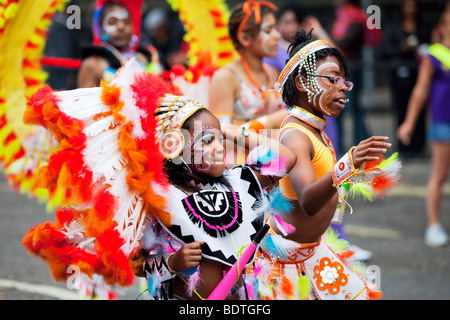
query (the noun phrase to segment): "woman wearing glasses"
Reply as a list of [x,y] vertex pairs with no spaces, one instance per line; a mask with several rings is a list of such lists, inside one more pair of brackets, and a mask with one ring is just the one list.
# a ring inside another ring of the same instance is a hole
[[325,116],[337,117],[348,101],[346,95],[353,87],[353,83],[346,80],[348,73],[347,63],[341,51],[323,40],[311,41],[311,34],[301,30],[294,35],[289,54],[290,59],[280,75],[276,87],[282,94],[284,102],[288,105],[289,116],[282,123],[279,140],[297,155],[297,163],[289,174],[280,180],[280,188],[284,196],[292,200],[294,208],[283,220],[296,228],[290,235],[277,227],[276,221],[270,221],[271,229],[269,235],[279,237],[283,234],[282,243],[287,244],[282,253],[276,249],[276,256],[266,240],[262,246],[265,261],[276,260],[269,277],[258,279],[272,289],[264,290],[265,298],[280,299],[303,299],[307,298],[328,299],[367,299],[380,297],[380,292],[371,289],[361,276],[352,269],[342,258],[351,254],[336,253],[323,240],[341,198],[338,189],[354,170],[369,161],[376,161],[391,145],[386,137],[372,137],[361,142],[338,161],[331,143],[324,131],[326,124]]

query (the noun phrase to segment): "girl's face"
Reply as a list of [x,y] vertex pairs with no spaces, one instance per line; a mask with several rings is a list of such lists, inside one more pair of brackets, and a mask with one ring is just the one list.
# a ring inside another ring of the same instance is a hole
[[116,47],[120,48],[124,48],[128,47],[132,37],[133,31],[133,25],[131,17],[129,13],[125,8],[118,6],[114,6],[109,9],[105,13],[104,17],[102,21],[102,28],[104,33],[107,37],[109,42]]
[[271,57],[276,56],[277,52],[278,42],[281,37],[280,33],[276,30],[276,17],[271,13],[267,13],[262,19],[259,32],[252,42],[252,45],[258,53],[259,55]]
[[215,177],[222,175],[225,170],[225,166],[224,161],[225,157],[225,153],[223,145],[223,138],[218,119],[208,111],[204,111],[199,114],[191,121],[189,131],[189,137],[185,137],[185,146],[182,157],[194,174]]
[[348,101],[346,95],[348,88],[345,83],[341,86],[335,84],[329,77],[339,76],[345,79],[345,78],[340,68],[338,59],[334,56],[329,56],[324,59],[319,60],[316,62],[317,70],[317,75],[322,77],[315,77],[318,85],[321,90],[314,95],[311,103],[316,110],[325,115],[331,117],[337,117],[345,107],[345,103]]

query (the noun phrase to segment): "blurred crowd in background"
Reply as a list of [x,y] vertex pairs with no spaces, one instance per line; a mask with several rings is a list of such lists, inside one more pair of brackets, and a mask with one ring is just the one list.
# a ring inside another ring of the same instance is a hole
[[[438,20],[440,12],[444,11],[444,1],[424,1],[410,0],[396,1],[384,1],[380,7],[382,41],[370,47],[365,46],[357,32],[340,44],[348,46],[347,57],[352,68],[351,73],[353,82],[357,83],[360,90],[354,90],[358,100],[354,131],[355,141],[360,141],[361,137],[368,136],[368,128],[362,116],[365,112],[393,112],[399,125],[405,117],[407,103],[416,79],[421,56],[429,45],[438,40],[439,34]],[[189,45],[183,38],[185,31],[183,25],[178,16],[166,1],[146,1],[142,24],[141,45],[146,48],[150,45],[158,51],[162,66],[168,71],[175,64],[186,64]],[[50,30],[45,51],[45,56],[81,59],[81,47],[92,42],[91,24],[96,1],[76,0],[67,4],[81,7],[81,29],[68,29],[66,23],[69,13],[57,12]],[[308,1],[272,1],[280,8],[278,16],[280,29],[284,23],[286,28],[317,26],[317,22],[331,37],[336,20],[337,1],[330,1],[329,6],[311,6]],[[397,148],[406,157],[423,157],[426,153],[426,113],[423,109],[411,142],[408,146],[398,142]],[[48,67],[44,68],[49,74],[48,83],[55,89],[72,89],[77,87],[77,70]],[[292,16],[283,16],[281,11],[293,7]],[[225,1],[230,8],[239,1]],[[341,141],[340,149],[346,148]],[[295,23],[290,22],[291,17],[295,18]],[[370,2],[377,5],[376,1]]]

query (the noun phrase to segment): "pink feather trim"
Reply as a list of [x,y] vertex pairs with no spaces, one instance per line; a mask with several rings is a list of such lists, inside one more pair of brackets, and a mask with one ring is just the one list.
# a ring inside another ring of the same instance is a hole
[[189,296],[192,296],[193,293],[196,289],[201,279],[200,274],[200,269],[198,268],[196,272],[190,276],[186,285],[186,291]]
[[285,236],[294,232],[296,228],[292,225],[288,223],[287,223],[278,215],[274,214],[273,217],[275,218],[276,224],[278,228],[283,234]]
[[261,174],[268,176],[269,175],[282,177],[286,175],[287,172],[286,167],[286,163],[288,159],[287,157],[281,157],[271,161],[270,163],[266,164],[264,164],[261,168]]

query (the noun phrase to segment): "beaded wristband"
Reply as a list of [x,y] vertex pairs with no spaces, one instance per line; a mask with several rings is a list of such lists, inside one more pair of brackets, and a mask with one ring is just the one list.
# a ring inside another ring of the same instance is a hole
[[352,152],[355,147],[354,146],[336,163],[331,171],[333,182],[333,186],[338,189],[342,184],[357,172],[357,170],[354,166],[352,156]]

